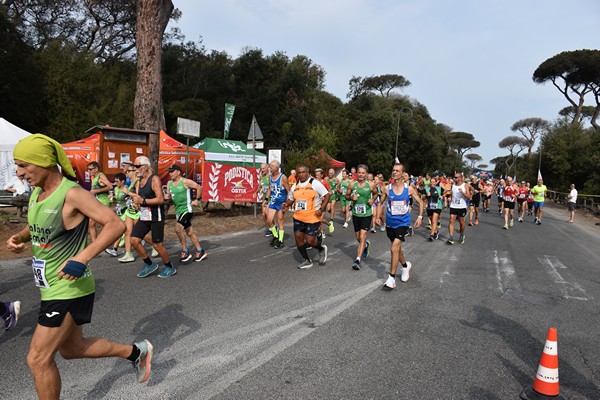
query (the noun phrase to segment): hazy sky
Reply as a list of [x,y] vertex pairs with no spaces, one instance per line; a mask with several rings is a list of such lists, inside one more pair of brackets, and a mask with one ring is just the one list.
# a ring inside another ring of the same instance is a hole
[[[481,155],[484,163],[497,156],[508,154],[497,146],[500,139],[512,134],[510,126],[519,119],[534,117],[555,120],[559,110],[568,104],[560,92],[550,84],[538,85],[531,80],[534,71],[543,61],[563,51],[600,48],[600,0],[396,0],[256,0],[252,1],[230,0],[173,0],[174,5],[184,13],[179,21],[170,25],[179,27],[187,40],[198,41],[201,36],[206,49],[224,51],[236,58],[245,46],[262,49],[265,56],[283,50],[290,58],[299,54],[306,56],[326,71],[326,90],[345,101],[350,77],[389,74],[401,74],[413,84],[401,92],[425,105],[434,119],[459,131],[471,132],[482,145],[472,151]],[[594,100],[590,97],[586,103],[592,105]]]

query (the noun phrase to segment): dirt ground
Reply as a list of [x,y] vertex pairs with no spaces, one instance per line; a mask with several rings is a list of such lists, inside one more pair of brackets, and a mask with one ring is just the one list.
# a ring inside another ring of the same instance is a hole
[[[257,218],[254,217],[253,207],[250,205],[238,205],[226,207],[211,204],[205,213],[200,209],[196,210],[193,220],[193,227],[201,241],[204,236],[216,235],[252,229],[260,230],[263,225],[260,206],[257,207]],[[16,208],[2,208],[0,211],[0,259],[9,259],[31,255],[29,251],[19,254],[11,253],[6,247],[5,243],[11,235],[22,230],[25,225],[26,219],[22,218],[21,222],[10,222],[15,220],[16,214]],[[168,213],[165,229],[165,241],[173,240],[177,240],[174,230],[175,221],[173,212],[171,208]]]

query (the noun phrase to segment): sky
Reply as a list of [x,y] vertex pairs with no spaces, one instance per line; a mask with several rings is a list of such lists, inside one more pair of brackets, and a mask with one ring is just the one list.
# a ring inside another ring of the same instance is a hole
[[[265,56],[281,50],[291,58],[302,54],[326,70],[325,89],[346,103],[350,78],[399,73],[411,82],[410,86],[398,92],[426,106],[433,119],[458,131],[471,133],[482,145],[471,151],[483,157],[481,163],[489,164],[490,159],[509,154],[497,145],[504,137],[515,134],[509,128],[518,120],[535,116],[554,122],[560,109],[569,105],[561,93],[550,83],[541,86],[532,81],[533,72],[542,62],[564,51],[600,48],[600,0],[416,0],[218,0],[173,0],[174,5],[183,13],[179,21],[170,23],[169,27],[178,27],[189,41],[201,41],[207,50],[225,51],[235,59],[248,47],[262,49]],[[594,105],[590,96],[585,104]]]

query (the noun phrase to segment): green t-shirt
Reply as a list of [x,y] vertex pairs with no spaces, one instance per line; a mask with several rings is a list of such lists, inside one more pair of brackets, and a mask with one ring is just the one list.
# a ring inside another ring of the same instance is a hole
[[[96,198],[103,204],[107,206],[109,206],[110,202],[109,200],[108,193],[107,192],[104,192],[96,194]],[[100,173],[92,180],[92,184],[91,189],[95,190],[107,187],[105,186],[100,184],[100,176],[104,174]]]
[[531,193],[534,194],[534,201],[537,202],[544,202],[545,198],[545,194],[547,190],[546,184],[541,186],[537,185],[531,189]]
[[63,263],[78,254],[87,246],[88,224],[88,217],[84,218],[77,226],[69,230],[65,229],[62,212],[66,195],[69,190],[80,185],[63,178],[61,183],[57,189],[42,201],[37,201],[42,188],[36,187],[30,197],[28,215],[28,221],[33,255],[32,264],[36,286],[40,287],[42,300],[62,300],[78,298],[95,292],[95,282],[89,266],[81,277],[74,281],[63,279],[58,281],[58,272]]
[[[368,203],[372,196],[372,193],[369,181],[365,181],[363,188],[359,187],[358,181],[355,181],[352,188],[352,194],[358,194],[358,199],[353,202],[352,213],[353,216],[363,217],[367,217],[372,216],[372,206]],[[353,195],[350,197],[353,198]]]
[[182,178],[181,177],[176,185],[173,181],[169,181],[168,185],[168,189],[175,207],[175,211],[177,215],[181,215],[193,212],[191,201],[191,197],[190,190],[187,188],[185,186]]

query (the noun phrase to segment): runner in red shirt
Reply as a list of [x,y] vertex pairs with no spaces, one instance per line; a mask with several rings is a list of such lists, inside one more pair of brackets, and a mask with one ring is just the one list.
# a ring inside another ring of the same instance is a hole
[[[506,177],[506,185],[502,194],[504,206],[504,217],[505,225],[502,227],[505,229],[509,229],[509,226],[512,227],[514,223],[514,211],[515,203],[517,199],[518,188],[513,182],[513,177]],[[509,220],[509,212],[510,214],[510,223]]]

